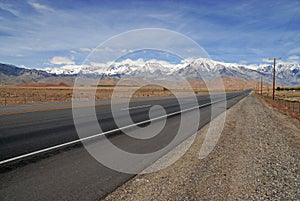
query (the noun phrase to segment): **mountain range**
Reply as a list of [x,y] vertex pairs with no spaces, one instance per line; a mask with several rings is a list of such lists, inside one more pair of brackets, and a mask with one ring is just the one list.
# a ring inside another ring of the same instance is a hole
[[19,84],[35,82],[56,83],[64,82],[68,84],[72,84],[73,83],[76,76],[74,75],[65,75],[63,74],[59,75],[47,72],[42,70],[23,68],[18,67],[13,65],[0,63],[0,85],[15,85]]
[[[141,65],[133,62],[121,62],[110,65],[106,68],[94,66],[86,66],[82,67],[80,66],[66,66],[58,68],[50,68],[46,69],[47,72],[57,74],[67,74],[72,75],[80,73],[88,75],[99,75],[103,77],[142,77],[154,78],[165,77],[175,77],[178,75],[186,78],[199,80],[206,79],[212,79],[218,76],[227,76],[237,78],[243,78],[247,80],[259,80],[262,76],[265,82],[272,83],[273,69],[273,64],[245,65],[240,64],[219,62],[204,58],[199,58],[197,59],[189,59],[189,61],[181,64],[161,64],[158,62],[147,62]],[[292,85],[290,86],[300,85],[300,64],[278,64],[276,67],[276,83],[282,85]]]
[[[207,79],[212,79],[219,76],[222,76],[238,78],[243,78],[247,80],[259,80],[262,76],[265,82],[272,83],[273,65],[269,64],[251,65],[245,65],[233,63],[227,63],[210,60],[210,59],[199,58],[197,59],[189,59],[189,62],[185,62],[180,64],[173,64],[154,62],[146,62],[142,64],[131,62],[121,62],[110,65],[106,68],[96,66],[89,66],[69,65],[57,68],[47,68],[43,70],[20,68],[12,65],[4,64],[0,64],[0,72],[1,84],[16,84],[28,82],[45,82],[54,81],[59,82],[63,81],[69,84],[74,81],[77,74],[88,76],[104,78],[110,77],[119,78],[125,77],[128,78],[134,77],[143,78],[163,78],[181,76],[190,79],[200,80]],[[291,86],[300,85],[300,64],[278,64],[276,67],[276,83],[280,85]]]

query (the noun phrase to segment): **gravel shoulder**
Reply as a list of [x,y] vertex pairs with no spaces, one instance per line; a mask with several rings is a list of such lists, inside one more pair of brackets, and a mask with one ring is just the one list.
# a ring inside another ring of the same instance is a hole
[[226,121],[220,138],[217,144],[211,153],[205,159],[199,159],[199,152],[209,125],[207,125],[199,131],[193,144],[187,152],[182,157],[169,167],[158,172],[149,174],[138,175],[118,188],[113,192],[103,199],[106,200],[300,200],[300,126],[299,121],[271,108],[263,101],[253,95],[252,94],[238,103],[227,111]]

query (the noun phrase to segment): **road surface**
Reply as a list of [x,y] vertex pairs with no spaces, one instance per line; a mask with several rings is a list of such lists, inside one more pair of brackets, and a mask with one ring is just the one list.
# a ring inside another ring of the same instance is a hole
[[[1,164],[0,193],[0,200],[96,200],[104,196],[135,175],[122,173],[112,170],[97,162],[84,148],[80,143],[75,143],[69,146],[65,146],[59,149],[54,149],[15,160],[7,162]],[[63,110],[52,110],[0,116],[0,161],[6,161],[30,153],[49,148],[72,141],[79,139],[75,128],[71,109],[65,109]],[[149,153],[160,149],[165,146],[173,139],[179,124],[181,115],[189,115],[193,112],[200,112],[200,120],[199,129],[211,120],[211,109],[209,104],[210,100],[209,96],[203,95],[197,97],[199,105],[206,105],[199,109],[180,114],[173,115],[167,118],[167,123],[163,130],[156,136],[147,140],[137,140],[124,135],[120,132],[110,133],[109,138],[111,142],[126,151],[134,153]],[[123,118],[123,111],[129,110],[132,120],[136,123],[150,119],[148,113],[152,105],[160,105],[164,107],[167,114],[171,114],[190,107],[188,99],[182,109],[180,108],[176,99],[171,97],[167,99],[155,100],[145,100],[131,103],[129,108],[121,108],[116,118]],[[118,128],[113,120],[109,105],[96,106],[96,113],[101,126],[105,132]],[[227,109],[249,94],[250,91],[241,91],[243,92],[226,93],[227,103]],[[89,122],[89,117],[85,117],[86,121],[82,126],[86,132],[86,136],[92,136],[98,133]],[[159,158],[143,161],[139,164],[142,169],[148,166]],[[196,132],[193,130],[186,132],[186,136],[184,136],[177,142],[179,143]],[[161,114],[154,111],[154,117],[158,117]],[[223,112],[225,108],[220,108],[219,113]],[[123,126],[127,126],[125,120]],[[105,144],[102,149],[105,151]]]

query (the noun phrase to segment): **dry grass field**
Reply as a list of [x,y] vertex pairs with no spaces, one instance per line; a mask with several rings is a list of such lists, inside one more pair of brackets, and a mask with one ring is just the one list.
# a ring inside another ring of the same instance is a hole
[[[27,83],[13,86],[0,86],[0,105],[24,104],[28,104],[48,102],[71,102],[73,95],[73,87],[63,83],[54,84],[52,83]],[[225,85],[220,87],[217,80],[202,81],[196,80],[188,80],[193,89],[196,94],[207,94],[208,90],[205,84],[210,84],[215,87],[209,89],[210,91],[219,92],[224,91],[220,89],[225,87],[225,91],[234,91],[247,89],[254,85],[255,82],[237,78],[224,77],[222,80]],[[128,97],[128,91],[132,90],[136,90],[132,97],[134,98],[152,96],[169,96],[173,94],[167,89],[161,86],[152,86],[138,87],[135,83],[137,82],[128,79],[128,83],[125,85],[118,88],[116,97]],[[93,92],[97,87],[86,87],[84,86],[80,87],[80,97],[88,99],[102,100],[111,98],[114,90],[115,84],[119,81],[116,79],[109,79],[100,81],[95,94]],[[171,90],[184,94],[189,93],[189,90],[185,88],[180,84],[177,83],[172,86]]]
[[278,97],[279,98],[288,100],[293,101],[300,101],[300,90],[284,90],[280,91],[276,91],[275,93],[277,98]]
[[[73,94],[73,87],[31,87],[9,86],[0,86],[0,105],[25,104],[29,104],[47,102],[68,102],[72,100]],[[124,97],[128,97],[128,90],[136,90],[132,97],[135,98],[151,96],[169,96],[173,94],[168,90],[163,87],[157,86],[150,86],[139,88],[135,86],[126,86],[118,88],[115,92],[117,98]],[[95,88],[91,87],[82,87],[78,90],[80,90],[80,97],[88,99],[102,100],[111,98],[114,88],[113,86],[98,86],[95,95],[92,94]],[[197,87],[193,87],[195,94],[207,94],[208,92],[207,88]],[[177,88],[171,89],[182,94],[187,93],[187,89],[182,88]],[[238,90],[239,89],[232,89],[227,91]]]
[[49,102],[59,102],[70,101],[72,96],[72,92],[73,88],[71,87],[29,87],[9,86],[1,86],[0,89],[0,97],[1,97],[0,101],[1,105],[20,104],[34,103]]
[[[275,90],[275,95],[276,99],[282,99],[290,101],[300,101],[300,90]],[[272,97],[272,89],[271,87],[265,88],[267,87],[264,87],[262,92],[264,96],[271,97]],[[300,88],[300,87],[294,87],[296,88]],[[260,91],[259,92],[260,94]]]
[[[73,94],[73,87],[31,87],[9,86],[0,86],[0,105],[23,104],[27,104],[47,102],[68,102],[72,100]],[[151,96],[171,96],[171,91],[167,90],[162,87],[156,86],[143,87],[139,89],[135,86],[131,87],[130,86],[126,87],[120,87],[117,94],[117,97],[128,96],[129,87],[131,89],[138,90],[133,94],[132,98]],[[114,88],[113,86],[101,86],[97,88],[95,95],[85,97],[88,99],[102,100],[106,99],[111,98]],[[90,95],[96,89],[92,87],[83,87],[78,89],[84,93],[79,96],[83,97],[87,94]],[[184,92],[186,91],[183,89],[175,89]],[[200,91],[198,88],[198,94]],[[202,93],[205,93],[204,89]]]
[[[263,88],[262,95],[263,96],[258,96],[264,99],[269,105],[285,113],[289,114],[293,117],[299,120],[300,120],[300,88],[299,86],[297,87],[281,87],[281,90],[275,90],[275,100],[272,100],[272,92],[271,87],[267,87]],[[262,93],[260,91],[256,91],[257,95]]]
[[272,107],[277,109],[277,110],[281,111],[286,114],[288,114],[292,117],[298,119],[300,122],[300,102],[290,101],[289,101],[282,99],[273,100],[269,97],[263,96],[258,96],[260,97],[267,103]]

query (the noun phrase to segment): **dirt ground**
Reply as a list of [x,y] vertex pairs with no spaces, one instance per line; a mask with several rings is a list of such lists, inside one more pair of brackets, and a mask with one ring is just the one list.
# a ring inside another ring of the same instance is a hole
[[[0,86],[0,105],[24,104],[28,104],[50,102],[68,102],[72,101],[73,93],[73,87],[31,87],[9,86]],[[124,96],[128,97],[126,92],[130,89],[135,89],[137,90],[134,95],[133,98],[152,96],[169,96],[173,94],[170,91],[160,86],[148,86],[140,88],[133,86],[129,86],[125,87],[120,87],[119,91],[121,96],[124,91]],[[106,85],[108,86],[101,86],[97,87],[95,96],[87,97],[89,99],[102,100],[111,98],[114,88],[113,86]],[[205,88],[197,87],[192,88],[196,94],[207,94],[208,90]],[[178,91],[185,94],[188,90],[178,87],[170,90]],[[92,87],[84,87],[80,89],[86,92],[96,90]],[[228,91],[233,91],[242,90],[239,88],[225,90]]]
[[104,200],[227,200],[300,200],[300,126],[299,121],[274,109],[265,102],[254,95],[250,95],[227,111],[226,122],[218,143],[211,153],[205,159],[199,160],[199,151],[208,128],[208,124],[199,131],[193,144],[183,157],[167,168],[155,173],[142,175],[138,175],[123,185],[107,196]]
[[[2,86],[0,89],[0,105],[23,104],[33,103],[52,102],[69,102],[72,100],[73,92],[73,87],[27,87],[5,86],[7,87]],[[135,93],[134,97],[155,96],[167,96],[171,94],[168,90],[166,90],[162,87],[144,87],[139,90]],[[97,87],[97,91],[95,96],[87,98],[93,98],[97,100],[101,100],[111,98],[112,94],[114,88],[110,86],[105,86],[101,87]],[[86,91],[92,91],[95,89],[86,87],[81,90]],[[124,86],[121,90],[127,91],[129,89]]]
[[294,118],[298,119],[300,122],[300,102],[293,102],[282,99],[280,100],[272,100],[271,98],[264,96],[262,96],[258,95],[258,97],[263,99],[268,105],[274,108],[279,111],[280,111],[284,114],[287,114]]
[[[300,101],[300,90],[277,90],[276,89],[275,94],[276,99],[283,99],[293,101]],[[263,89],[263,95],[267,97],[272,97],[272,91],[271,89],[267,90]],[[300,87],[295,87],[298,88]]]

